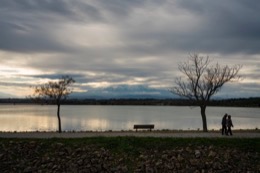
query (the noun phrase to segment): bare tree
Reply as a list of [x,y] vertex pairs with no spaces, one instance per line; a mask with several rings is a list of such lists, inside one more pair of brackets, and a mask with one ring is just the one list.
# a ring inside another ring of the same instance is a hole
[[55,104],[57,105],[57,113],[58,123],[59,133],[61,133],[62,132],[61,127],[60,108],[62,101],[66,100],[69,94],[71,94],[72,90],[69,88],[75,81],[72,77],[68,76],[62,76],[57,82],[53,82],[51,81],[42,85],[34,86],[34,95],[31,97],[38,101],[43,101],[47,102],[50,101]]
[[179,68],[180,72],[184,74],[185,80],[180,77],[176,79],[175,83],[175,87],[171,88],[170,90],[172,93],[196,102],[197,105],[200,106],[203,126],[203,131],[206,132],[208,131],[207,126],[206,112],[206,108],[210,100],[213,95],[220,91],[221,87],[226,83],[240,78],[238,75],[239,70],[243,67],[240,65],[236,65],[232,67],[227,66],[220,66],[218,63],[214,65],[210,65],[211,61],[210,57],[199,56],[199,54],[191,54],[189,60],[186,62],[179,64],[178,68]]

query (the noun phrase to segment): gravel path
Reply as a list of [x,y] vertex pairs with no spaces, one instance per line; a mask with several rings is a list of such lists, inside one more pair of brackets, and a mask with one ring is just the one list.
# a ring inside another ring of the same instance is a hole
[[248,132],[233,132],[233,136],[222,136],[220,132],[210,132],[206,133],[200,132],[74,132],[76,133],[68,132],[63,133],[51,132],[19,132],[15,133],[9,132],[0,132],[0,138],[73,138],[94,137],[114,137],[123,136],[144,137],[163,137],[184,138],[191,138],[195,137],[210,138],[260,138],[260,131],[250,132],[252,131]]

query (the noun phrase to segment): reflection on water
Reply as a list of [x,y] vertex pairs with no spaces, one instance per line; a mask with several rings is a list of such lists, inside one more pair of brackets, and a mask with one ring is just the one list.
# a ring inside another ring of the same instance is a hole
[[[172,106],[66,106],[61,106],[61,113],[62,129],[65,131],[104,131],[111,130],[115,131],[126,130],[133,130],[133,124],[155,124],[155,129],[181,129],[186,130],[190,129],[195,130],[202,128],[202,122],[199,108],[182,107]],[[57,127],[56,106],[23,105],[0,105],[0,131],[56,131]],[[234,129],[250,129],[259,128],[260,120],[260,108],[237,108],[215,107],[208,107],[206,112],[207,114],[208,130],[214,129],[216,130],[220,129],[222,116],[226,113],[231,114],[234,126]]]

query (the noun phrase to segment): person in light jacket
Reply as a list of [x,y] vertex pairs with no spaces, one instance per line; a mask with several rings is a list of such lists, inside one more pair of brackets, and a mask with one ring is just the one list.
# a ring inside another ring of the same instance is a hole
[[227,135],[231,134],[230,135],[232,136],[233,135],[232,132],[231,127],[234,127],[231,119],[231,115],[228,115],[227,124]]

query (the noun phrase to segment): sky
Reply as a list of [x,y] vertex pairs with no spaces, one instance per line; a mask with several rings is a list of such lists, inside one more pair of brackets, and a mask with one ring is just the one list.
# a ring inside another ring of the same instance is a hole
[[240,81],[225,84],[217,96],[236,97],[260,97],[260,0],[220,0],[216,1],[200,0],[72,0],[0,0],[0,97],[25,97],[32,94],[31,86],[41,84],[58,78],[63,75],[71,75],[76,81],[74,88],[74,92],[89,92],[95,89],[100,89],[108,87],[129,86],[141,86],[166,90],[174,86],[175,78],[181,75],[178,69],[178,64],[186,61],[191,53],[195,53],[212,58],[214,63],[232,66],[236,64],[244,65],[239,74],[243,77]]

